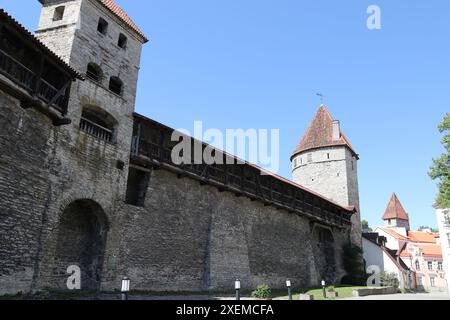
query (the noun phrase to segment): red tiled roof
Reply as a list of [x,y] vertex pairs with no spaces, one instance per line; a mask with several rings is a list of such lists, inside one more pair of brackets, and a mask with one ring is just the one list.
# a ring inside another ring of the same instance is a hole
[[293,153],[292,158],[298,154],[305,151],[319,148],[323,147],[340,146],[347,146],[356,157],[358,158],[357,154],[341,130],[339,140],[333,140],[333,123],[334,119],[327,109],[323,104],[319,109],[316,115],[307,130],[305,134]]
[[409,221],[409,218],[406,212],[400,202],[395,193],[394,193],[391,198],[389,202],[386,210],[383,216],[383,220],[396,219],[404,220]]
[[436,239],[436,235],[435,233],[423,232],[415,232],[412,231],[408,232],[408,237],[409,237],[411,241],[425,243],[431,243],[435,244],[437,242]]
[[403,240],[406,241],[410,239],[396,232],[395,230],[388,228],[382,227],[384,228],[379,228],[390,235],[395,238],[399,240]]
[[127,25],[140,35],[140,36],[144,38],[144,42],[148,42],[148,39],[132,20],[125,12],[125,11],[118,6],[113,0],[99,0],[102,4],[114,14],[118,17]]
[[[442,249],[440,245],[428,244],[424,244],[426,245],[417,245],[413,246],[421,250],[423,256],[428,257],[442,257]],[[410,254],[405,246],[400,255],[402,257],[411,257],[411,254]]]

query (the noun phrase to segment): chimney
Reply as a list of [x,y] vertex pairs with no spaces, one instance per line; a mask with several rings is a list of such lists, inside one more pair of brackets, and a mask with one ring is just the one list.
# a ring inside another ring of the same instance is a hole
[[334,120],[332,126],[333,130],[332,133],[332,140],[335,141],[339,140],[341,137],[340,127],[340,123],[339,120]]

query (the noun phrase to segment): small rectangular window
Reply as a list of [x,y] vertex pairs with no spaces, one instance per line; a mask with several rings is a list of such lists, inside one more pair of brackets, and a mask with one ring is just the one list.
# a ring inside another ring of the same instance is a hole
[[60,7],[56,7],[54,13],[53,17],[53,21],[59,21],[63,19],[65,10],[65,6],[58,6]]
[[327,158],[329,161],[330,157],[330,153],[327,153]]
[[312,162],[312,154],[311,153],[307,155],[307,160],[309,163]]
[[108,28],[108,23],[105,19],[101,18],[99,18],[98,26],[97,31],[106,36]]
[[433,264],[430,260],[428,263],[428,268],[430,271],[433,270]]
[[121,48],[125,49],[127,45],[127,40],[128,40],[126,36],[122,34],[120,34],[118,42],[118,46]]
[[127,185],[126,198],[126,203],[135,206],[144,207],[147,191],[150,179],[150,173],[133,168],[129,168],[129,173]]
[[122,95],[123,91],[123,84],[121,80],[119,78],[115,77],[111,77],[110,80],[109,89],[116,94],[120,96]]

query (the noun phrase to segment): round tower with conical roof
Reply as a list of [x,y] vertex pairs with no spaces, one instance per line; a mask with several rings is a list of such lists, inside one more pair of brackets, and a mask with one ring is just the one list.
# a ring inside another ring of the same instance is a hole
[[359,196],[357,166],[359,156],[341,130],[339,121],[334,119],[325,105],[321,105],[317,113],[300,142],[293,153],[291,158],[294,182],[304,187],[316,192],[345,207],[354,207],[357,211],[352,220],[353,224],[351,235],[352,242],[361,246],[361,223],[359,205]]

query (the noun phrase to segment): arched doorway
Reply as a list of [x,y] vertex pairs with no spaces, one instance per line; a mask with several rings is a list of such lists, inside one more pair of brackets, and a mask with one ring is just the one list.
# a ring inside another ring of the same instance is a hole
[[[108,225],[106,216],[103,210],[99,204],[91,200],[77,200],[68,205],[60,217],[58,237],[56,251],[56,263],[59,275],[65,274],[65,280],[69,275],[66,274],[67,268],[74,265],[79,267],[81,271],[81,290],[86,291],[97,291],[100,289],[102,269],[104,258],[104,254]],[[64,281],[63,285],[66,290]]]
[[334,238],[332,232],[327,228],[318,226],[314,228],[314,237],[316,244],[317,252],[316,250],[315,259],[317,266],[317,270],[319,274],[321,280],[325,280],[329,284],[334,284],[336,280],[336,270],[335,251]]

